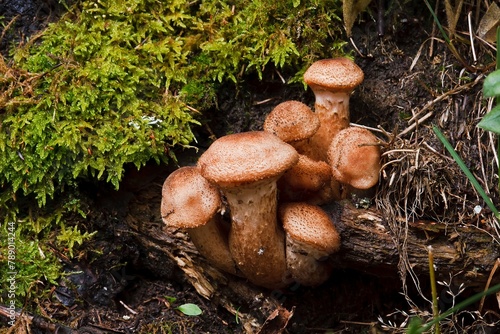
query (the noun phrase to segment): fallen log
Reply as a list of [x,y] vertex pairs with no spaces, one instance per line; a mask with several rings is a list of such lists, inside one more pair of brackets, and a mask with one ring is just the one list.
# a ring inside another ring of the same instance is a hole
[[[337,268],[348,268],[379,276],[396,276],[402,272],[402,262],[416,274],[427,277],[428,271],[428,246],[432,247],[438,280],[448,280],[452,275],[454,284],[458,285],[462,283],[477,290],[483,290],[496,260],[500,257],[499,248],[492,235],[483,229],[470,225],[463,225],[450,227],[434,222],[421,221],[411,222],[388,222],[384,214],[373,208],[365,209],[356,207],[351,203],[347,201],[340,203],[335,203],[324,207],[334,221],[341,235],[342,241],[341,250],[330,258]],[[156,254],[163,254],[165,261],[173,261],[184,273],[186,278],[199,294],[224,308],[239,318],[247,333],[266,332],[267,319],[278,314],[287,314],[290,318],[294,312],[283,310],[280,300],[281,291],[271,291],[252,285],[244,279],[223,273],[215,269],[204,259],[200,256],[183,231],[165,229],[159,213],[160,198],[156,195],[137,196],[150,199],[138,209],[137,203],[131,203],[127,223],[136,233],[136,239],[144,249]],[[144,210],[146,205],[151,212],[151,221],[138,221],[134,216],[134,210]],[[392,227],[395,223],[406,224],[403,237],[396,237]],[[497,274],[491,282],[491,286],[500,279]],[[281,319],[280,323],[286,323],[289,319]]]
[[[404,251],[408,265],[417,275],[428,275],[429,270],[428,257],[428,248],[432,249],[438,280],[449,279],[450,275],[454,278],[454,283],[458,285],[463,283],[467,286],[483,288],[500,253],[498,241],[486,230],[473,225],[465,225],[449,226],[436,222],[423,220],[410,222],[401,228],[404,232],[402,237],[398,238],[395,234],[383,213],[372,208],[366,209],[357,208],[348,201],[341,204],[336,203],[323,207],[333,218],[342,238],[342,246],[341,251],[332,257],[337,267],[358,269],[370,273],[377,274],[397,271],[403,258],[401,253]],[[403,218],[392,224],[406,224]],[[493,280],[491,284],[500,280],[500,276]]]

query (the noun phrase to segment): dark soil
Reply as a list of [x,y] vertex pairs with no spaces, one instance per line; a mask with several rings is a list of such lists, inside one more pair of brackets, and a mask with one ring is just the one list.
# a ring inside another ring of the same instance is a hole
[[[138,172],[131,168],[118,192],[100,184],[81,185],[90,209],[86,228],[90,231],[98,231],[95,238],[80,249],[80,254],[73,260],[66,260],[65,269],[69,274],[54,291],[50,300],[39,301],[41,314],[62,326],[73,328],[87,327],[87,334],[92,330],[115,333],[244,333],[237,317],[198,295],[177,265],[154,249],[146,249],[136,242],[136,232],[130,228],[129,220],[155,222],[161,228],[160,206],[162,182],[174,167],[150,165]],[[388,132],[401,131],[408,126],[406,119],[413,108],[421,108],[450,86],[441,86],[444,68],[449,68],[448,76],[456,76],[461,67],[442,43],[434,42],[433,54],[429,55],[428,41],[432,31],[432,19],[426,8],[405,7],[396,3],[394,8],[386,9],[384,35],[379,37],[378,26],[369,13],[376,13],[378,9],[374,3],[354,28],[353,41],[362,54],[356,53],[350,43],[346,48],[353,51],[356,61],[365,73],[365,81],[355,92],[351,99],[352,122],[374,127],[380,126]],[[287,327],[288,333],[376,333],[381,327],[377,317],[400,324],[407,318],[399,310],[406,310],[410,308],[404,295],[401,278],[396,270],[375,275],[365,274],[363,268],[345,268],[336,270],[330,280],[318,288],[294,287],[278,292],[278,298],[287,310],[296,309]],[[284,85],[277,74],[268,71],[263,81],[249,79],[238,87],[228,86],[218,98],[218,109],[204,114],[208,119],[208,124],[196,130],[200,148],[209,147],[211,134],[219,137],[225,134],[260,129],[265,116],[276,104],[293,98],[313,106],[314,96],[300,85]],[[8,50],[7,39],[14,42],[44,27],[61,8],[51,2],[40,1],[36,3],[3,0],[3,5],[7,9],[3,15],[8,19],[20,14],[15,24],[20,35],[2,39],[1,50]],[[194,303],[202,309],[203,315],[189,317],[175,309],[183,303]],[[467,133],[455,130],[464,124],[456,120],[449,123],[448,133],[455,133],[454,141],[458,143]],[[423,309],[429,308],[410,285],[405,291],[407,297]],[[193,151],[178,152],[181,165],[193,163],[197,154]],[[444,110],[448,102],[444,101],[435,104],[436,115],[433,120],[442,120],[439,110]],[[33,330],[38,333],[51,332],[42,322]],[[479,86],[467,92],[472,96],[479,90]],[[420,57],[414,68],[410,70],[416,57]],[[421,46],[428,42],[419,56]],[[426,283],[420,287],[427,292]]]

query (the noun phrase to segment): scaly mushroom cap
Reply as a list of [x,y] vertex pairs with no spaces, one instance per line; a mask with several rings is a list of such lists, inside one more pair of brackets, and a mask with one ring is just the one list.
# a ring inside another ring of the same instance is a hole
[[290,143],[309,138],[317,131],[320,125],[319,119],[315,113],[308,106],[301,102],[293,100],[289,100],[279,104],[268,114],[263,125],[263,130],[272,133],[285,142]]
[[354,127],[350,127],[339,132],[332,141],[328,151],[328,159],[332,169],[332,173],[334,178],[341,183],[349,185],[357,189],[368,189],[376,185],[378,181],[381,164],[381,155],[378,138],[366,129]]
[[292,168],[285,172],[279,182],[287,184],[290,188],[312,191],[318,191],[327,184],[328,184],[331,178],[331,167],[326,162],[314,160],[304,155],[300,155],[297,163]]
[[306,71],[303,78],[306,84],[314,90],[318,89],[342,91],[350,92],[364,80],[364,72],[351,60],[347,58],[333,58],[331,59],[324,59],[314,62]]
[[164,222],[168,227],[187,228],[194,228],[203,225],[214,216],[221,206],[221,201],[220,194],[217,188],[210,184],[206,179],[202,177],[198,168],[185,166],[178,169],[170,174],[164,182],[162,190],[161,213]]
[[278,176],[291,167],[298,161],[298,154],[292,146],[287,144],[271,133],[263,131],[254,131],[228,135],[217,139],[199,158],[198,163],[201,173],[205,178],[223,188],[229,188],[262,180]]
[[337,251],[340,247],[340,237],[328,214],[318,206],[300,202],[286,203],[280,206],[279,211],[279,215],[285,231],[289,237],[302,246],[302,250],[306,251],[309,255],[318,260]]

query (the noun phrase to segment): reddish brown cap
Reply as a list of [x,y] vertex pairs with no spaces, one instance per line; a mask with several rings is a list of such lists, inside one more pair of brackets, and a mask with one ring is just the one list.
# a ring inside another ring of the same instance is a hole
[[304,155],[300,155],[297,163],[283,175],[279,182],[283,182],[292,188],[297,189],[305,189],[311,191],[318,191],[327,184],[328,184],[331,178],[331,167],[326,162],[314,160]]
[[201,175],[198,168],[194,167],[181,167],[169,175],[165,181],[162,190],[161,213],[162,218],[165,224],[170,227],[185,228],[194,228],[206,224],[208,220],[212,218],[221,206],[221,200],[219,191],[204,178]]
[[311,256],[316,258],[334,253],[340,248],[340,237],[331,220],[327,214],[318,206],[300,202],[288,203],[280,205],[279,212],[283,227],[289,237],[302,245],[306,246]]
[[292,146],[287,144],[271,133],[263,131],[254,131],[228,135],[220,138],[213,143],[199,158],[198,163],[202,176],[219,186],[227,188],[280,176],[285,171],[294,165],[298,160],[298,154]]
[[363,71],[351,60],[347,58],[333,58],[329,59],[324,59],[316,61],[308,68],[304,74],[304,82],[313,89],[321,88],[325,90],[351,91],[363,81],[364,77]]
[[332,174],[335,179],[341,183],[348,184],[357,189],[368,189],[376,185],[378,181],[381,164],[381,156],[378,138],[365,128],[351,127],[339,132],[334,138],[328,150],[328,159],[332,169]]
[[305,104],[299,101],[291,100],[278,104],[266,117],[263,127],[264,131],[272,133],[284,141],[288,143],[309,138],[317,131],[320,125],[319,117]]

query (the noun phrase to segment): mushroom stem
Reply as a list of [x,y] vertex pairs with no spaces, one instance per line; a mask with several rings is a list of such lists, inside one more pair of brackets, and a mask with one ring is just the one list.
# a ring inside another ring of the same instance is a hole
[[310,138],[309,143],[312,147],[313,156],[312,158],[316,160],[327,161],[327,153],[329,145],[336,134],[350,125],[349,101],[350,93],[345,91],[339,92],[332,92],[321,89],[313,88],[315,96],[315,112],[320,120],[320,126],[316,133]]
[[237,268],[233,260],[228,247],[228,229],[224,228],[221,216],[218,214],[213,217],[204,225],[194,228],[190,228],[186,229],[191,240],[201,255],[217,268],[234,275],[241,276],[241,274]]
[[286,272],[286,265],[284,239],[284,233],[277,225],[277,193],[276,178],[272,178],[249,185],[222,189],[225,195],[231,211],[232,223],[229,239],[229,247],[234,260],[239,268],[249,280],[255,284],[269,288],[277,288],[285,286],[284,279]]
[[333,269],[333,266],[325,259],[318,260],[302,250],[305,248],[301,243],[294,240],[287,235],[286,238],[286,253],[287,265],[289,273],[294,280],[299,283],[308,286],[318,286],[325,282],[330,276]]

